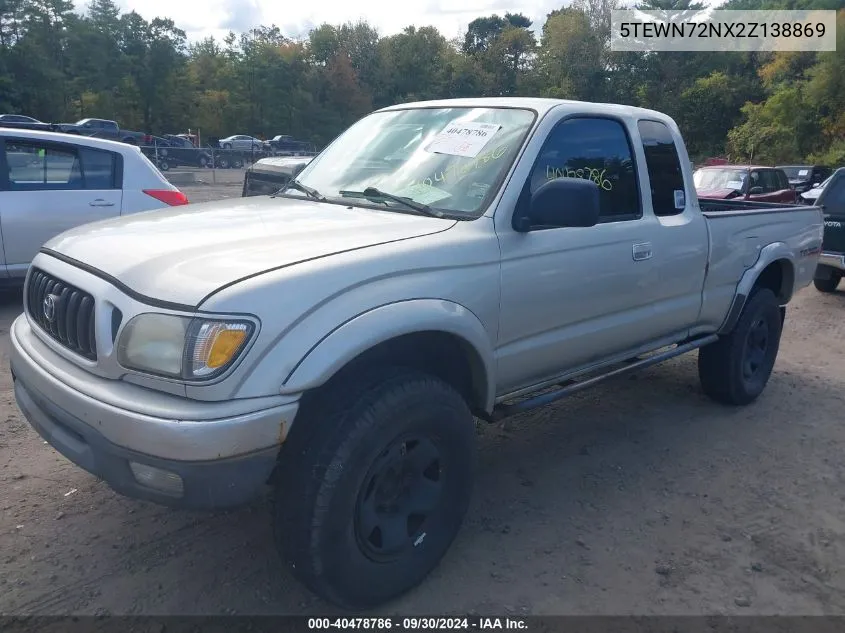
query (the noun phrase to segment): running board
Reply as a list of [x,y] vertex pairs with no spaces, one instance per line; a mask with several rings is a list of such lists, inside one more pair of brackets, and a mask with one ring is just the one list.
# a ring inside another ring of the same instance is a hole
[[483,418],[491,422],[497,422],[514,415],[547,405],[610,378],[655,365],[717,341],[719,337],[713,334],[684,343],[665,351],[653,354],[644,358],[637,358],[624,361],[624,365],[613,370],[582,380],[566,380],[560,383],[558,389],[512,404],[502,404],[495,406],[492,414]]

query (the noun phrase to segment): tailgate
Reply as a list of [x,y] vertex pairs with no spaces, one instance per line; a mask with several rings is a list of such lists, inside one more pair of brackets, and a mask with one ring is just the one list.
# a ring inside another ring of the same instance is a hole
[[822,248],[824,252],[841,253],[845,253],[845,215],[841,214],[825,214],[824,221],[824,235]]

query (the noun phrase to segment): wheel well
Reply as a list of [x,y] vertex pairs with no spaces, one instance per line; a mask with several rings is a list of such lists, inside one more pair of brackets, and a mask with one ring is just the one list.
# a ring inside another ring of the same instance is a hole
[[393,366],[419,370],[437,377],[449,384],[459,392],[473,411],[483,411],[486,407],[487,377],[484,365],[478,353],[467,341],[456,335],[439,331],[423,331],[399,336],[380,343],[357,356],[337,372],[322,386],[306,394],[306,398],[313,397],[348,377],[374,367]]
[[790,300],[794,286],[794,271],[791,263],[785,259],[780,259],[769,264],[761,273],[755,282],[755,287],[769,288],[775,294],[781,304],[785,304]]

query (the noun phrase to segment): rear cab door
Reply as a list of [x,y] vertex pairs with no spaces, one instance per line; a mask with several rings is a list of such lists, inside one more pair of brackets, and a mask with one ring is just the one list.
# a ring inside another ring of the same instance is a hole
[[[698,319],[708,245],[706,224],[697,209],[691,177],[684,178],[682,166],[690,164],[682,145],[676,147],[677,130],[660,121],[640,121],[631,114],[610,112],[605,107],[582,104],[556,107],[541,122],[494,217],[501,250],[501,303],[497,356],[500,393],[539,383],[553,376],[680,340]],[[516,232],[512,221],[541,185],[555,178],[587,178],[600,186],[600,223],[591,227],[565,227]]]
[[118,216],[122,206],[122,157],[117,153],[73,144],[10,136],[0,137],[0,149],[7,172],[0,191],[0,226],[3,234],[6,265],[10,277],[23,277],[36,253],[45,242],[68,229],[91,222]]
[[775,194],[777,198],[776,202],[791,204],[797,202],[797,195],[794,189],[790,186],[785,172],[779,169],[771,170],[776,184],[777,190]]

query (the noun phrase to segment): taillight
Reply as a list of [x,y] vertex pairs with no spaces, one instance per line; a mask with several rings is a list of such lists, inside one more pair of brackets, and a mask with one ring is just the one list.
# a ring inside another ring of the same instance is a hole
[[189,203],[187,196],[179,190],[167,190],[147,189],[142,192],[170,206],[176,206],[185,205]]

